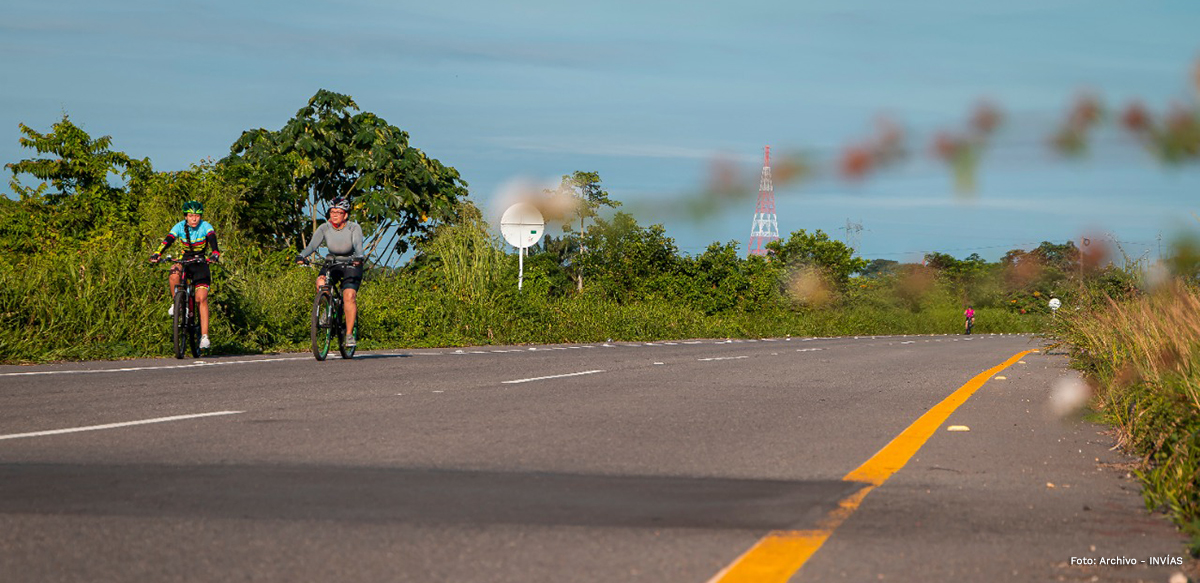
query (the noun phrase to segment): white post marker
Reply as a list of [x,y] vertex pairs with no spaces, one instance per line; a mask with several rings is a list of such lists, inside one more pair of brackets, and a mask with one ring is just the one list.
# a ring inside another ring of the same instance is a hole
[[1056,312],[1061,306],[1061,301],[1057,298],[1051,298],[1048,303],[1049,308],[1052,310],[1052,316],[1056,316]]
[[501,232],[506,241],[519,250],[519,268],[518,289],[522,289],[523,281],[523,260],[526,249],[539,242],[544,233],[545,222],[541,213],[534,205],[527,203],[517,203],[507,209],[501,219]]

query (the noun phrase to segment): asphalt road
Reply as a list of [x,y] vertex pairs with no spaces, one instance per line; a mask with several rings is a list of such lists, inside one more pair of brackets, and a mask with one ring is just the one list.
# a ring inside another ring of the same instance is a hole
[[[352,361],[317,362],[303,354],[0,367],[0,582],[107,581],[680,581],[731,581],[745,567],[761,581],[1167,581],[1184,557],[1184,541],[1164,518],[1147,514],[1124,459],[1097,425],[1056,419],[1046,408],[1053,384],[1070,373],[1063,356],[1039,351],[1012,358],[1041,346],[1031,337],[981,335],[669,342],[365,352]],[[978,376],[979,387],[923,440],[894,439]],[[891,443],[914,449],[880,484],[869,484],[852,473],[885,452]],[[825,537],[806,560],[771,541],[815,532]],[[1010,367],[979,376],[1011,359]]]

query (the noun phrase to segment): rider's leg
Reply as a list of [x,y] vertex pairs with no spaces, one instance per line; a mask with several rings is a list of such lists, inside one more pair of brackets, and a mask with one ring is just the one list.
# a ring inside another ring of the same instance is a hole
[[208,300],[208,294],[209,290],[208,286],[197,286],[195,289],[195,295],[200,317],[201,336],[208,334],[209,311]]
[[326,276],[322,275],[319,275],[316,281],[316,286],[318,289],[324,286],[326,281]]
[[353,332],[357,313],[356,298],[356,289],[343,289],[343,304],[346,322],[346,326],[347,336]]
[[177,265],[173,265],[170,271],[169,278],[169,285],[168,294],[172,299],[172,303],[174,300],[174,295],[176,287],[180,282],[182,269]]

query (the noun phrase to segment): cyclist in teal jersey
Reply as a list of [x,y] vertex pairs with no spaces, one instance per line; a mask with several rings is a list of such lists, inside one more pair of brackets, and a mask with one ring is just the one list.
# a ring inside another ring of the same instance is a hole
[[[195,200],[184,203],[182,209],[186,217],[173,227],[150,258],[150,263],[158,263],[163,252],[177,240],[182,242],[184,259],[207,255],[207,262],[191,263],[185,266],[175,265],[171,267],[169,281],[169,296],[173,296],[175,288],[180,282],[185,268],[194,285],[200,320],[201,334],[200,349],[207,349],[210,345],[208,333],[209,315],[208,294],[211,283],[211,275],[208,263],[219,261],[220,254],[215,231],[211,225],[202,219],[204,209],[203,204]],[[167,314],[173,315],[173,303]]]

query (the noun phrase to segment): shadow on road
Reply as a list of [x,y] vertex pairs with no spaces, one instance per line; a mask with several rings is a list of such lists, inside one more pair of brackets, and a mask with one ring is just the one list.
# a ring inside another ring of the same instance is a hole
[[392,522],[435,523],[497,523],[640,527],[683,527],[729,529],[786,529],[814,523],[863,484],[838,480],[788,481],[717,478],[590,475],[523,472],[297,466],[216,466],[0,464],[0,513],[142,516],[190,516],[289,520],[326,520],[369,523]]

